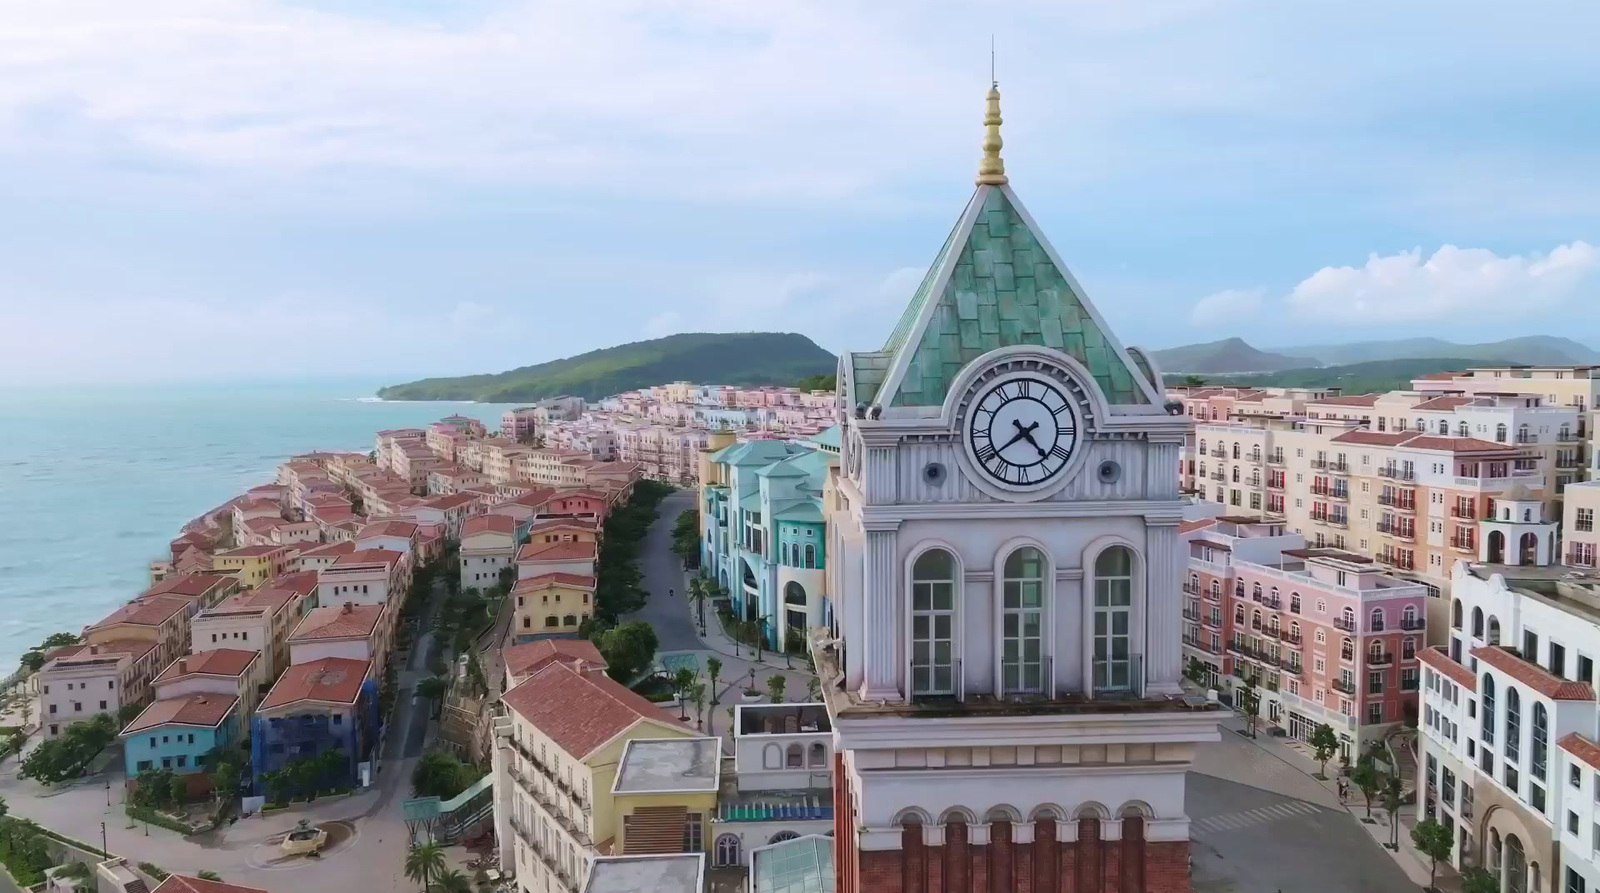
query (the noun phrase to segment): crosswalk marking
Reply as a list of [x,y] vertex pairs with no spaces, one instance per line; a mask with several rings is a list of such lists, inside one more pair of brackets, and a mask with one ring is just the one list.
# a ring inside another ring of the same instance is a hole
[[1237,830],[1265,822],[1282,821],[1318,812],[1320,807],[1301,801],[1291,801],[1253,809],[1216,815],[1191,821],[1191,826],[1201,831],[1214,833]]

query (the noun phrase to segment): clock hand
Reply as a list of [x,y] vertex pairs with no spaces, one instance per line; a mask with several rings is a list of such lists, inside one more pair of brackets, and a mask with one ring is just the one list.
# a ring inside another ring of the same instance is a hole
[[1026,433],[1019,430],[1019,433],[1015,435],[1009,440],[998,448],[997,452],[1003,451],[1011,445],[1022,439],[1026,436]]

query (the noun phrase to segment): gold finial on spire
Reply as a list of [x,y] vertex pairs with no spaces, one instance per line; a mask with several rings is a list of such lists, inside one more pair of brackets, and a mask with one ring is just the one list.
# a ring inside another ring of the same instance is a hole
[[982,143],[983,155],[976,180],[976,185],[1006,185],[1008,181],[1000,153],[1003,143],[1000,133],[1002,121],[1000,106],[1000,94],[998,90],[997,82],[992,82],[991,88],[988,92],[984,122],[985,128],[985,135]]

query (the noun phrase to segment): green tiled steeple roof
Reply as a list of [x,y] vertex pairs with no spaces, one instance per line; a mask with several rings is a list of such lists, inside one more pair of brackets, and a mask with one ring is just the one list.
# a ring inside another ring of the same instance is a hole
[[936,406],[942,404],[954,379],[968,363],[987,352],[1004,346],[1035,345],[1058,349],[1084,364],[1111,405],[1151,404],[1148,390],[1122,346],[1103,328],[1071,277],[1059,268],[1006,187],[980,186],[968,206],[880,354],[856,354],[857,400],[871,402],[865,391],[882,401],[877,381],[865,382],[877,370],[863,368],[865,358],[892,355],[889,373],[878,373],[882,382],[892,377],[892,370],[903,365],[905,370],[890,406]]

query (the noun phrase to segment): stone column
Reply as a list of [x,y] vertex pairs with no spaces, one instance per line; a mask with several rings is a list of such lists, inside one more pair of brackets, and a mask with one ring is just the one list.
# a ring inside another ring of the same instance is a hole
[[1145,558],[1146,597],[1144,615],[1145,638],[1144,663],[1147,693],[1151,695],[1176,694],[1182,690],[1179,683],[1182,668],[1180,583],[1183,563],[1176,523],[1147,523]]
[[897,523],[891,522],[883,525],[867,524],[864,585],[864,641],[846,644],[851,652],[864,662],[865,677],[860,696],[868,700],[885,700],[895,702],[902,700],[899,682],[902,672],[903,636],[900,622],[899,591],[900,574],[897,559]]

